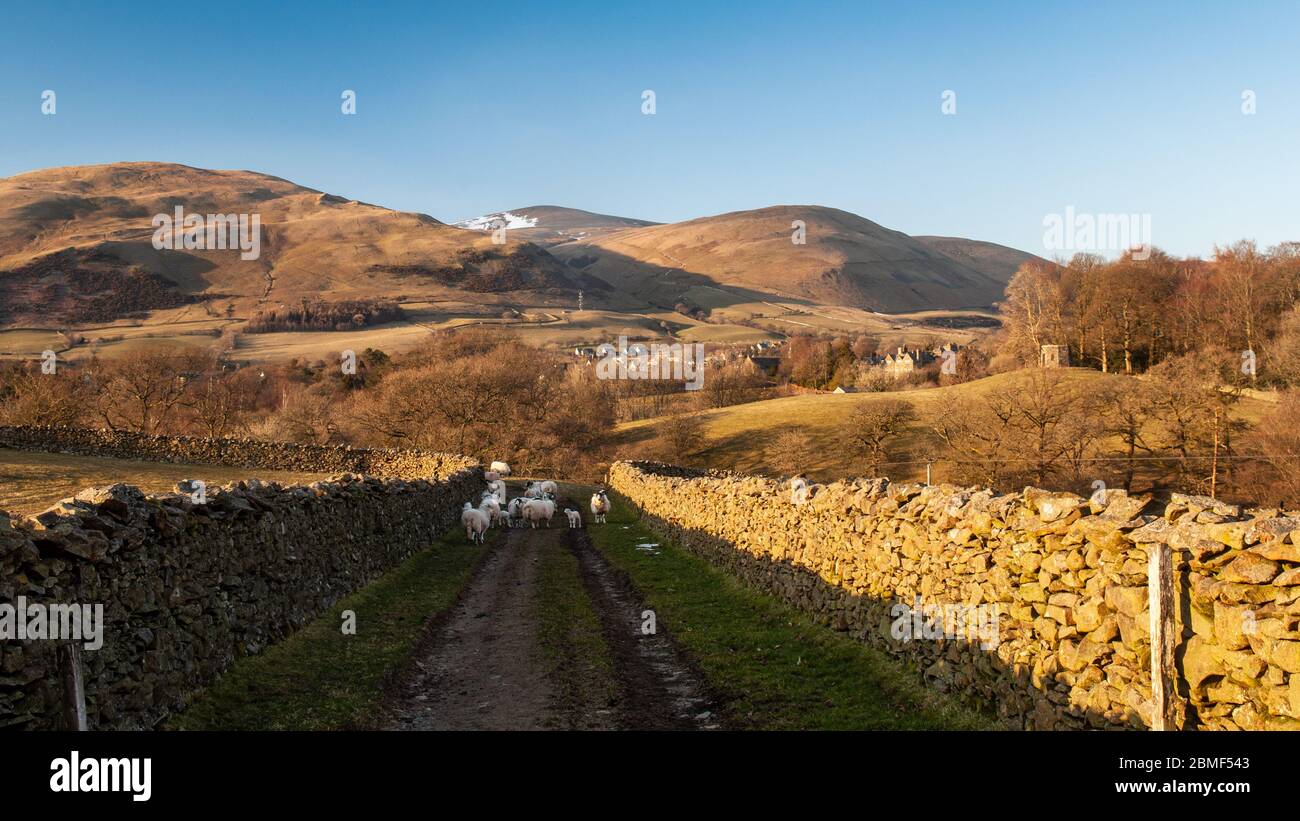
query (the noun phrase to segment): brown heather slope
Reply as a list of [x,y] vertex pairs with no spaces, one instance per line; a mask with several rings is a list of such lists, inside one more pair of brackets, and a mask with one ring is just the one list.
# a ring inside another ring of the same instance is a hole
[[990,242],[955,237],[927,236],[918,235],[913,238],[941,252],[950,257],[1003,283],[1008,282],[1017,269],[1025,262],[1042,258],[1016,249]]
[[[993,276],[912,237],[841,210],[818,206],[777,206],[750,211],[740,211],[678,223],[630,229],[551,247],[551,251],[574,267],[656,304],[665,304],[689,285],[715,286],[734,291],[747,300],[762,295],[890,312],[988,306],[1002,297],[1007,276]],[[806,226],[806,245],[792,243],[792,222],[802,220]]]
[[[165,163],[143,162],[45,169],[0,179],[0,324],[100,321],[208,298],[228,299],[249,306],[267,298],[288,303],[304,297],[334,299],[405,295],[415,298],[442,298],[524,291],[543,295],[594,284],[535,245],[517,241],[496,247],[489,236],[453,228],[423,214],[394,211],[313,190],[276,177],[249,171],[215,171]],[[262,226],[261,257],[243,261],[238,250],[155,250],[152,245],[154,214],[172,213],[178,204],[189,214],[259,214]]]

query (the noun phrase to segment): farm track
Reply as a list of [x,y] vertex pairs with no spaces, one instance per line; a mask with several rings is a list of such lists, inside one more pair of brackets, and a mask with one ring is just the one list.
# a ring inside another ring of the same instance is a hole
[[584,585],[601,619],[604,635],[620,675],[619,725],[625,729],[717,729],[718,711],[701,675],[659,623],[653,633],[644,633],[642,627],[648,612],[639,594],[625,575],[615,570],[593,546],[585,528],[568,529],[568,546],[577,558]]
[[[717,725],[717,712],[703,679],[659,624],[654,635],[641,633],[643,606],[635,590],[594,548],[585,530],[566,527],[563,506],[586,507],[561,498],[551,528],[497,529],[487,555],[456,606],[433,623],[409,667],[392,688],[387,706],[390,729],[432,730],[437,729],[707,729]],[[562,646],[550,649],[558,659],[548,659],[541,646],[555,635],[541,636],[542,627],[556,615],[540,611],[546,568],[576,562],[575,586],[598,623],[588,627],[576,623],[561,631]],[[590,664],[591,642],[601,648],[610,668],[604,673]],[[609,690],[609,696],[595,699],[580,696]]]

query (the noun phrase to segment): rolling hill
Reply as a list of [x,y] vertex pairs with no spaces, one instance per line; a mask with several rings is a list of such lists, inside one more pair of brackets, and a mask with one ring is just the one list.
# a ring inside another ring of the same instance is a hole
[[[173,164],[149,162],[51,168],[0,179],[0,324],[105,321],[208,299],[229,300],[246,310],[262,301],[294,302],[302,298],[349,299],[401,295],[424,298],[467,296],[491,302],[490,295],[529,293],[554,295],[603,285],[562,264],[534,244],[514,241],[499,247],[488,236],[454,228],[424,214],[395,211],[306,188],[274,176],[248,171],[214,171]],[[155,250],[153,216],[174,213],[178,206],[187,214],[259,214],[262,227],[260,257],[244,260],[239,250]]]
[[652,222],[591,212],[579,209],[544,205],[493,213],[455,223],[455,227],[488,232],[499,226],[505,227],[509,236],[547,247],[566,242],[587,240],[617,231],[656,225]]
[[915,239],[940,252],[1005,284],[1023,263],[1040,258],[1032,254],[990,242],[953,237],[923,236],[917,235]]
[[[884,227],[850,212],[819,206],[776,206],[756,210],[735,212],[678,223],[631,228],[552,246],[549,250],[575,268],[653,304],[672,305],[681,293],[698,286],[723,289],[742,301],[780,298],[888,312],[987,307],[1002,297],[1012,255],[1021,253],[987,243],[962,244],[967,241],[926,241]],[[805,244],[792,241],[796,220],[805,225]]]
[[[425,214],[396,211],[308,188],[275,176],[249,171],[209,170],[169,163],[135,162],[44,169],[0,179],[0,328],[57,329],[122,323],[246,319],[267,307],[294,305],[302,300],[392,299],[406,303],[460,304],[477,317],[498,315],[503,307],[574,308],[581,289],[587,308],[661,317],[683,307],[702,321],[740,324],[780,332],[825,324],[829,330],[853,330],[889,314],[987,307],[1000,298],[1009,275],[1029,255],[990,243],[946,237],[911,237],[845,211],[818,206],[779,206],[666,224],[554,206],[536,206],[491,214],[449,226]],[[258,215],[261,226],[260,254],[245,260],[239,249],[154,248],[155,218],[181,208],[186,215]],[[501,223],[508,228],[506,245],[494,244],[490,228]],[[791,242],[792,222],[806,225],[806,243]]]

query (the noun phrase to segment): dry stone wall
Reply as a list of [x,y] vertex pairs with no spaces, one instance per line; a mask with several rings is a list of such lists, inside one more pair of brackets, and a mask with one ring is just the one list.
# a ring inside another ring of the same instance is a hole
[[[1186,729],[1300,729],[1300,514],[1248,509],[1176,493],[1167,505],[1109,490],[1093,499],[1029,488],[1020,493],[997,494],[988,489],[889,483],[885,479],[839,482],[818,488],[803,504],[794,503],[788,486],[768,479],[639,462],[618,462],[610,468],[610,485],[642,509],[652,526],[712,563],[839,629],[916,664],[931,685],[993,706],[1009,727],[1030,729],[1139,728],[1150,725],[1150,619],[1147,582],[1148,551],[1156,544],[1170,544],[1174,564],[1177,725]],[[997,617],[988,633],[976,622],[993,611]]]
[[408,478],[438,478],[452,474],[466,466],[463,457],[411,449],[361,448],[270,442],[247,438],[218,438],[161,436],[99,429],[35,426],[0,426],[0,446],[15,449],[171,463],[213,464],[247,468],[326,473],[349,473]]
[[[482,467],[464,457],[412,452],[298,448],[232,440],[216,441],[61,431],[58,440],[71,452],[143,458],[144,452],[175,456],[175,461],[216,462],[263,466],[324,472],[343,464],[390,471],[384,478],[346,474],[301,487],[251,480],[223,488],[208,488],[205,503],[197,504],[189,493],[149,495],[124,484],[84,491],[31,518],[14,520],[0,511],[0,604],[39,609],[68,604],[103,605],[102,647],[82,651],[90,728],[131,729],[153,727],[241,656],[259,652],[319,615],[337,601],[426,546],[457,519],[462,502],[477,497],[484,485]],[[57,641],[0,639],[0,728],[45,729],[62,727]],[[0,430],[0,444],[22,443],[30,431]]]

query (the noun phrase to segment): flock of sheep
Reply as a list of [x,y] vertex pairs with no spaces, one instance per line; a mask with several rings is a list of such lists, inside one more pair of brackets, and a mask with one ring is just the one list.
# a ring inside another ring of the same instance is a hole
[[[496,526],[519,527],[530,525],[535,530],[540,522],[548,527],[557,510],[556,498],[557,486],[554,481],[531,482],[520,497],[507,501],[507,488],[503,477],[510,475],[510,466],[504,462],[494,461],[485,475],[487,486],[477,507],[471,501],[464,504],[461,519],[468,539],[475,543],[483,543],[487,528]],[[611,505],[605,490],[601,489],[591,496],[590,507],[595,522],[604,524]],[[567,507],[564,511],[570,528],[582,528],[582,520],[579,510]]]

